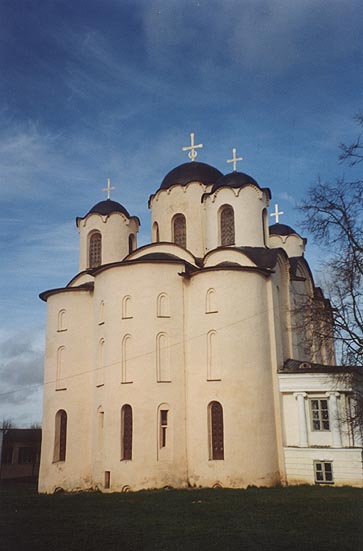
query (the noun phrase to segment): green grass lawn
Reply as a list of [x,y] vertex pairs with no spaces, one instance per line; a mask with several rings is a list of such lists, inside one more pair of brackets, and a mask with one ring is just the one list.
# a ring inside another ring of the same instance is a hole
[[223,550],[330,550],[363,550],[363,490],[350,488],[318,487],[291,487],[287,488],[234,490],[220,489],[146,491],[126,494],[104,494],[98,493],[38,495],[33,487],[3,485],[0,489],[0,550],[12,551],[105,550]]

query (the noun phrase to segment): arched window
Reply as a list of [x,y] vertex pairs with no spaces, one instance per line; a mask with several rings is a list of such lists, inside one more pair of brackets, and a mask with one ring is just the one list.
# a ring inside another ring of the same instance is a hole
[[216,401],[214,401],[209,404],[208,408],[209,418],[209,433],[210,455],[210,459],[215,460],[224,460],[224,438],[223,415],[223,409],[220,403]]
[[132,460],[132,438],[133,428],[132,409],[130,405],[127,404],[122,407],[121,412],[121,460]]
[[89,241],[89,268],[93,268],[101,265],[102,259],[102,237],[99,232],[95,232],[90,235]]
[[64,410],[60,410],[56,413],[55,420],[55,430],[54,453],[54,462],[65,461],[66,457],[66,451],[67,429],[67,415]]
[[226,205],[222,207],[220,214],[220,228],[221,244],[222,246],[233,245],[235,244],[235,234],[234,213],[233,209],[230,205]]
[[185,248],[186,248],[186,221],[185,216],[181,214],[178,214],[174,216],[172,224],[172,230],[174,244],[175,243]]
[[154,221],[152,230],[153,236],[153,242],[159,242],[160,240],[159,230],[159,226],[157,222],[155,222]]

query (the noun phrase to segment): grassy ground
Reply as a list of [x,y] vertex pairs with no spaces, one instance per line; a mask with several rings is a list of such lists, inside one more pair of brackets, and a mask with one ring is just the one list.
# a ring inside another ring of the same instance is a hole
[[315,550],[319,551],[328,550],[363,550],[363,490],[348,488],[293,487],[287,488],[234,490],[220,489],[153,491],[122,494],[102,494],[98,493],[37,495],[33,486],[0,486],[0,549],[5,551],[36,551],[81,550],[87,551],[128,550],[242,550]]

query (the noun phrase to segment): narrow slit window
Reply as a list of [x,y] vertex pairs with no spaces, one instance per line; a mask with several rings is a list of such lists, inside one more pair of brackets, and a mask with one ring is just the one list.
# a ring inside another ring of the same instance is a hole
[[214,400],[209,406],[210,428],[210,459],[217,460],[224,460],[224,437],[223,414],[223,409],[220,403]]
[[173,222],[173,239],[174,243],[186,248],[187,241],[186,240],[186,221],[185,216],[181,214],[178,214],[174,217]]
[[160,448],[165,448],[167,445],[167,439],[168,419],[168,410],[160,410]]
[[67,413],[63,410],[59,410],[56,415],[55,420],[55,432],[54,455],[54,462],[65,461],[66,457],[67,428]]
[[232,206],[227,205],[222,208],[220,216],[220,222],[221,246],[235,245],[235,229],[234,216],[234,212]]
[[121,414],[121,460],[132,460],[132,442],[133,430],[132,409],[130,405],[127,404],[122,407]]
[[102,261],[102,238],[101,233],[97,232],[92,234],[91,234],[89,242],[89,267],[92,268],[100,266]]

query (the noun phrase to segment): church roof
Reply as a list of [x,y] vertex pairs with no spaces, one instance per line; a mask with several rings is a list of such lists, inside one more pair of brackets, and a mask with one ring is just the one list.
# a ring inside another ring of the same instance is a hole
[[327,365],[310,362],[306,362],[298,360],[292,359],[287,359],[284,363],[282,368],[279,369],[279,373],[337,373],[344,372],[346,373],[350,371],[355,368],[338,365]]
[[109,215],[118,212],[124,214],[128,218],[130,218],[130,215],[125,207],[119,203],[110,199],[106,199],[98,203],[91,208],[85,216],[76,218],[76,223],[78,227],[79,221],[85,219],[88,215],[92,214]]
[[120,212],[129,218],[131,217],[128,212],[125,207],[124,207],[119,203],[110,199],[106,199],[98,203],[92,207],[86,216],[90,214],[95,213],[103,215],[107,215],[116,212]]
[[223,175],[220,171],[212,166],[204,163],[194,161],[180,165],[173,169],[166,175],[161,184],[159,190],[165,190],[176,184],[184,186],[193,181],[198,181],[204,184],[213,184]]
[[222,176],[214,183],[211,193],[213,193],[218,189],[222,187],[240,188],[246,185],[251,184],[259,187],[259,186],[256,180],[247,174],[240,172],[235,171]]
[[277,223],[272,225],[269,228],[269,233],[271,234],[275,234],[279,235],[284,236],[295,234],[299,235],[298,234],[294,229],[289,226],[284,224]]

